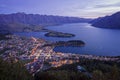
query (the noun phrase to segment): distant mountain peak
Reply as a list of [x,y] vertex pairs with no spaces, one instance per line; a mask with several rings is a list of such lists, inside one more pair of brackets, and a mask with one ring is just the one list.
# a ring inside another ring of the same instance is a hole
[[16,12],[18,13],[14,13],[17,14],[27,14],[24,12]]

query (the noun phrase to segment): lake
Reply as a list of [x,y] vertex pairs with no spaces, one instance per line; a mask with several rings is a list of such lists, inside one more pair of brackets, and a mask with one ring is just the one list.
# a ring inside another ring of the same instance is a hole
[[37,37],[39,38],[43,38],[50,41],[59,41],[76,40],[81,40],[85,42],[87,44],[83,47],[58,47],[54,48],[55,51],[69,53],[86,54],[98,55],[105,56],[120,56],[120,30],[113,29],[109,29],[97,28],[90,25],[92,24],[84,23],[75,23],[71,24],[67,24],[55,26],[53,26],[45,27],[48,29],[57,31],[62,32],[71,33],[76,35],[75,37],[69,38],[62,38],[50,37],[46,37],[44,36],[45,32],[31,32],[27,33],[27,32],[20,33],[16,33],[17,35],[30,37],[31,36]]

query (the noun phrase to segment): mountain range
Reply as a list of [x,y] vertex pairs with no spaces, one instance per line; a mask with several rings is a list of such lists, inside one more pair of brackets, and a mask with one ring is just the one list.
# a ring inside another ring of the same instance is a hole
[[118,13],[115,13],[109,16],[102,17],[95,19],[92,21],[91,20],[92,26],[93,26],[101,28],[105,28],[116,29],[120,29],[120,12],[116,12]]
[[61,16],[45,15],[34,14],[18,13],[15,13],[11,14],[0,14],[0,32],[15,32],[30,31],[34,31],[38,30],[37,31],[42,29],[44,27],[42,26],[55,25],[59,24],[72,23],[87,22],[88,22],[92,19],[87,19],[75,17],[69,17]]
[[47,15],[32,14],[20,13],[4,14],[0,14],[0,33],[5,33],[20,32],[38,31],[42,30],[43,28],[44,30],[44,26],[56,25],[68,23],[76,23],[85,22],[89,23],[88,22],[92,24],[92,26],[98,27],[101,28],[119,29],[120,29],[120,12],[116,12],[118,13],[115,13],[109,16],[101,17],[94,19],[89,19],[74,17],[59,16]]

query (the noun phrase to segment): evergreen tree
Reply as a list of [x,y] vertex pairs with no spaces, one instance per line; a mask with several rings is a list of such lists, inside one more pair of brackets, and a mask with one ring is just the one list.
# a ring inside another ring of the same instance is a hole
[[115,64],[112,68],[110,73],[109,76],[110,79],[108,80],[120,80],[120,76],[119,69]]
[[98,70],[95,70],[93,73],[93,80],[105,80],[105,78],[102,72]]
[[0,60],[0,80],[33,80],[31,73],[30,75],[29,73],[23,65],[23,64],[19,62],[15,63],[12,63],[4,61],[1,59]]

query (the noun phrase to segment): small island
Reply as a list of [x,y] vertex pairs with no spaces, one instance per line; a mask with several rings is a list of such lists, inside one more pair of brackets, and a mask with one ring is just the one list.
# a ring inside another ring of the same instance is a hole
[[53,31],[51,32],[49,32],[45,34],[45,36],[50,37],[58,37],[67,38],[74,37],[76,35],[68,33],[65,33]]
[[68,41],[59,41],[52,43],[44,45],[45,46],[55,46],[53,47],[60,46],[64,46],[77,47],[81,47],[85,45],[85,43],[83,41],[79,40],[70,40]]

